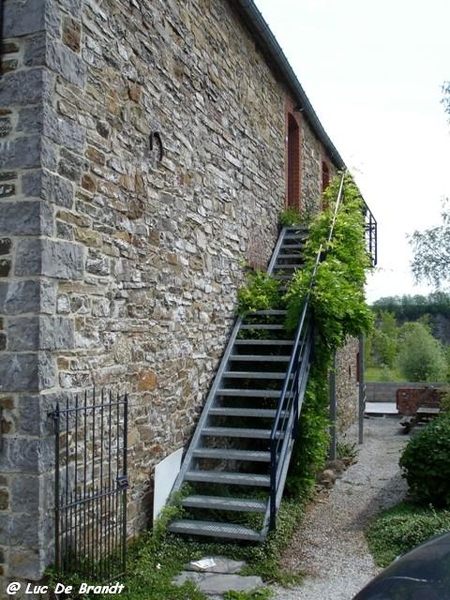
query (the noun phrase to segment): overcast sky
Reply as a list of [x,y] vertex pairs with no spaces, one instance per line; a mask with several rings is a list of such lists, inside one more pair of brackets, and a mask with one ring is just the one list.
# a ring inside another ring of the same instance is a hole
[[442,104],[442,84],[450,78],[450,0],[444,0],[286,0],[256,0],[257,5],[281,46],[325,129],[356,180],[379,225],[379,265],[375,273],[369,277],[367,295],[369,302],[384,296],[424,293],[432,291],[423,286],[415,286],[410,271],[411,251],[406,234],[440,223],[441,199],[450,195],[450,128]]

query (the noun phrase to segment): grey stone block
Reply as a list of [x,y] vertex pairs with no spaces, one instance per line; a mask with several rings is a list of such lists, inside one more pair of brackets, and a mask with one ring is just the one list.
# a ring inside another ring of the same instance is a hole
[[2,375],[0,379],[0,392],[11,392],[39,390],[38,363],[38,357],[36,353],[24,353],[18,354],[6,352],[0,355],[0,372]]
[[4,282],[0,282],[0,313],[7,315],[11,315],[32,312],[38,312],[40,307],[41,286],[39,281],[33,280],[28,281],[12,282],[8,283]]
[[77,123],[69,119],[66,119],[60,116],[51,108],[45,106],[44,115],[44,135],[59,145],[80,154],[83,152],[85,140],[85,133],[83,128]]
[[0,104],[4,106],[25,105],[37,104],[42,97],[44,84],[43,73],[42,67],[23,71],[15,71],[5,74],[0,81]]
[[67,350],[75,348],[75,329],[74,320],[66,317],[57,317],[53,318],[45,316],[40,318],[40,325],[39,329],[40,333],[39,345],[41,350],[53,350],[62,349]]
[[71,83],[82,89],[86,86],[87,70],[86,65],[82,59],[66,46],[54,39],[49,39],[47,45],[47,66],[63,77]]
[[28,547],[32,546],[37,547],[39,540],[39,529],[36,525],[40,515],[35,513],[29,514],[10,514],[0,516],[0,545],[24,546]]
[[28,135],[0,142],[0,169],[17,168],[35,168],[40,166],[41,148],[41,140],[40,135]]
[[19,110],[19,116],[16,131],[19,133],[33,134],[42,132],[43,124],[43,111],[41,106],[37,105],[25,107]]
[[27,196],[34,196],[42,198],[60,206],[69,208],[73,205],[74,188],[73,184],[69,181],[45,169],[25,173],[22,178],[22,187],[23,193]]
[[44,30],[45,28],[45,0],[22,0],[4,3],[3,32],[3,38],[17,37]]
[[0,215],[0,236],[17,236],[40,235],[52,235],[54,224],[53,209],[51,205],[45,202],[38,200],[34,201],[20,201],[4,203]]
[[11,490],[12,500],[11,504],[13,512],[25,512],[29,514],[39,512],[39,497],[40,493],[38,476],[28,475],[22,476],[13,478],[11,486]]
[[17,246],[15,262],[15,276],[42,275],[58,279],[67,280],[82,279],[84,272],[84,262],[83,249],[80,245],[70,242],[45,239],[23,239],[18,242]]
[[39,348],[40,335],[39,328],[39,316],[31,316],[29,317],[10,317],[7,322],[6,331],[8,338],[8,350],[11,352],[37,351]]
[[36,66],[45,66],[46,46],[46,32],[40,32],[32,37],[27,38],[24,42],[23,59],[25,65],[29,67]]

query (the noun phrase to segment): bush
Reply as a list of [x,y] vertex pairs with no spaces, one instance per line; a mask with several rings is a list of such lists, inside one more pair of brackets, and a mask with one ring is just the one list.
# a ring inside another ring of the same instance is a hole
[[400,460],[400,465],[403,470],[403,475],[407,480],[410,490],[420,502],[438,507],[450,507],[450,413],[444,413],[426,426],[419,434],[411,438],[404,450]]

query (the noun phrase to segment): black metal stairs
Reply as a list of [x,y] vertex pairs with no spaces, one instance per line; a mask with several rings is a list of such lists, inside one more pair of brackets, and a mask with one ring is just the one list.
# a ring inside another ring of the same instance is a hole
[[[288,467],[296,423],[309,369],[309,345],[296,339],[296,334],[288,334],[284,326],[286,312],[283,308],[259,311],[238,318],[223,357],[174,487],[173,492],[183,490],[181,503],[187,516],[168,525],[171,532],[183,534],[257,541],[263,540],[274,525],[274,518],[280,502]],[[302,252],[307,234],[304,228],[282,228],[268,271],[285,288],[294,273],[302,264]],[[313,335],[308,328],[309,342]]]

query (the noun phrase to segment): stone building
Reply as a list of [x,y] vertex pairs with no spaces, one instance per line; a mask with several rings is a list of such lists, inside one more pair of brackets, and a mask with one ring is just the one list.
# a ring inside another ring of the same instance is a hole
[[[243,282],[243,262],[264,267],[275,244],[282,207],[319,208],[322,189],[344,163],[327,135],[278,44],[251,0],[4,0],[2,74],[0,85],[0,390],[2,446],[0,452],[0,562],[4,578],[38,580],[53,557],[53,483],[55,463],[53,423],[49,416],[57,401],[79,391],[104,387],[128,393],[130,399],[128,533],[133,536],[150,522],[154,465],[189,440],[235,316],[236,291]],[[356,395],[356,368],[351,368],[350,385]]]

